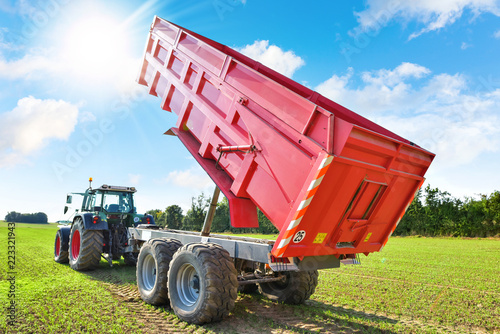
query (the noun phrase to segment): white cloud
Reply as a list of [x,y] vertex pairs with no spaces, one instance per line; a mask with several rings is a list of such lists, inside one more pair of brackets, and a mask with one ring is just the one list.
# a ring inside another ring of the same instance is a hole
[[90,90],[101,93],[104,91],[114,90],[119,93],[125,94],[136,93],[144,90],[140,89],[135,80],[137,70],[140,66],[140,60],[125,56],[112,61],[108,57],[98,61],[90,59],[85,64],[70,55],[63,54],[59,55],[53,50],[38,49],[34,50],[30,50],[21,58],[14,60],[7,60],[3,59],[0,53],[0,80],[27,80],[34,81],[39,80],[50,81],[54,87],[71,88],[83,91]]
[[61,100],[57,101],[52,99],[42,100],[29,96],[18,101],[17,105],[13,110],[0,114],[0,166],[12,166],[18,163],[24,162],[26,157],[46,146],[48,142],[54,139],[66,140],[73,131],[77,122],[79,112],[78,107],[72,104]]
[[128,174],[129,182],[129,183],[133,185],[137,185],[139,183],[143,176],[140,174]]
[[88,111],[84,111],[79,113],[78,122],[81,123],[89,122],[93,122],[97,120],[96,116],[91,112]]
[[394,86],[400,83],[405,79],[415,78],[418,79],[423,77],[429,74],[430,70],[422,66],[412,63],[404,62],[393,70],[388,70],[384,69],[371,73],[367,72],[363,73],[363,81],[369,83],[381,85],[384,84],[390,86]]
[[500,30],[497,30],[494,34],[493,36],[496,38],[500,39]]
[[50,76],[56,73],[60,72],[61,65],[42,54],[27,54],[23,57],[13,61],[7,61],[0,58],[0,79],[7,79],[11,80],[18,79],[34,79],[47,78],[47,74]]
[[339,100],[349,102],[346,104],[355,104],[356,110],[364,110],[372,113],[377,111],[392,110],[396,110],[403,111],[409,109],[403,104],[406,102],[412,102],[408,105],[414,105],[420,98],[420,94],[416,94],[411,91],[411,87],[404,81],[410,79],[417,80],[429,74],[430,70],[422,66],[410,63],[403,63],[391,71],[384,69],[371,72],[365,72],[360,75],[365,85],[361,88],[348,88],[353,75],[353,70],[349,69],[346,75],[339,77],[335,75],[323,83],[317,86],[316,90],[320,93],[336,101]]
[[177,186],[182,187],[193,188],[201,190],[204,190],[212,186],[213,186],[213,182],[203,169],[197,166],[184,170],[178,170],[170,172],[166,178],[166,182],[171,183]]
[[384,69],[360,74],[362,84],[358,87],[352,88],[354,72],[351,68],[345,76],[333,76],[316,88],[320,93],[429,150],[438,154],[433,168],[443,168],[470,163],[482,153],[498,151],[500,130],[497,126],[500,122],[500,89],[488,92],[470,92],[467,81],[464,76],[459,74],[451,75],[446,73],[430,75],[430,69],[414,64],[404,63],[392,70]]
[[409,39],[415,38],[424,33],[437,30],[453,23],[462,16],[465,10],[470,10],[476,17],[484,13],[491,13],[500,17],[500,7],[497,0],[445,0],[441,1],[419,0],[410,1],[398,0],[389,1],[381,0],[367,0],[367,9],[354,13],[356,14],[359,25],[354,32],[359,33],[366,31],[378,30],[393,20],[400,19],[405,23],[413,19],[426,26],[420,30],[411,34]]
[[465,42],[462,42],[461,47],[462,50],[466,50],[468,48],[472,47],[472,44],[469,44]]
[[241,48],[236,48],[236,50],[253,59],[260,62],[265,65],[286,76],[292,77],[296,70],[305,65],[305,61],[300,57],[296,55],[293,51],[284,51],[276,45],[269,45],[269,41],[265,40],[261,41],[256,41],[251,45],[247,45]]
[[14,8],[11,6],[9,1],[6,1],[0,0],[0,11],[7,12],[7,13],[11,13],[15,12]]

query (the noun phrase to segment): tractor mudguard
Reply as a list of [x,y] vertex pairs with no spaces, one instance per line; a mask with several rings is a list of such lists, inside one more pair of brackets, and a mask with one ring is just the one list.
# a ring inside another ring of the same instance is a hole
[[78,216],[83,220],[84,229],[91,230],[108,230],[108,222],[104,220],[103,220],[99,217],[96,223],[94,223],[94,216],[96,216],[92,213],[85,213]]
[[64,251],[68,251],[69,247],[69,240],[71,229],[71,227],[69,226],[64,226],[59,228],[60,232],[61,230],[61,250]]
[[[140,221],[140,224],[144,224],[155,225],[155,222],[153,216],[149,214],[147,214],[142,217]],[[136,227],[139,224],[135,224]],[[149,224],[148,221],[148,217],[149,219]]]

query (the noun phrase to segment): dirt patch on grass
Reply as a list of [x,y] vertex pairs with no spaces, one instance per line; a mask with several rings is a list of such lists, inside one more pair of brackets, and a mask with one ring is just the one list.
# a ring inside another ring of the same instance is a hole
[[139,326],[143,333],[159,334],[160,333],[203,333],[182,322],[174,315],[169,313],[167,307],[154,307],[146,304],[141,300],[140,295],[135,285],[123,281],[105,269],[88,272],[88,275],[98,280],[102,281],[102,283],[112,295],[116,299],[123,303],[135,316],[131,321],[135,321]]

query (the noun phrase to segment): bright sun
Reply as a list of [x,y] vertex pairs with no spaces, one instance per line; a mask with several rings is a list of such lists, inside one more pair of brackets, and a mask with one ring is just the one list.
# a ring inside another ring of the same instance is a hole
[[127,41],[126,34],[119,22],[110,17],[98,16],[83,18],[72,25],[66,33],[62,50],[62,54],[65,64],[69,67],[69,71],[73,74],[86,79],[101,80],[109,78],[123,70],[120,67],[124,65],[131,56],[127,53]]

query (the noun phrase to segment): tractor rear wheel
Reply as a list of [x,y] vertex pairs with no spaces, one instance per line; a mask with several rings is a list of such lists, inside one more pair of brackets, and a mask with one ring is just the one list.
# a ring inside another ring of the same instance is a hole
[[63,250],[63,236],[61,230],[58,230],[56,234],[54,249],[54,260],[58,263],[68,263],[69,259],[68,254],[69,254],[68,250]]
[[74,223],[71,229],[69,249],[69,261],[71,268],[78,271],[95,269],[99,264],[103,246],[103,232],[99,230],[88,230],[83,228],[83,222],[81,218],[77,218]]
[[312,271],[286,272],[284,281],[278,281],[266,283],[259,283],[259,292],[271,300],[283,303],[296,305],[297,304],[301,304],[313,294],[318,283],[318,270]]
[[137,261],[136,274],[138,289],[142,299],[147,303],[155,305],[160,305],[168,303],[168,272],[170,263],[175,252],[182,246],[181,242],[175,239],[165,238],[155,238],[147,241],[141,248]]
[[137,263],[138,253],[128,252],[130,253],[124,253],[123,256],[125,265],[132,266],[136,266]]
[[168,274],[168,292],[172,309],[180,319],[189,323],[200,324],[221,320],[228,315],[234,307],[238,289],[237,272],[228,252],[219,245],[210,243],[192,243],[184,246],[176,252],[172,260]]

